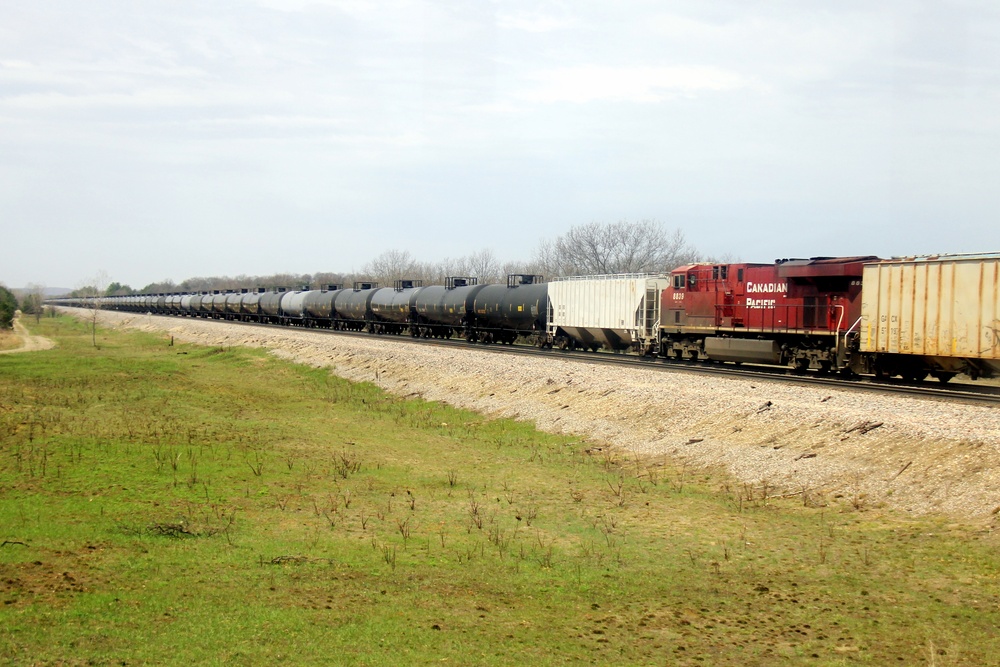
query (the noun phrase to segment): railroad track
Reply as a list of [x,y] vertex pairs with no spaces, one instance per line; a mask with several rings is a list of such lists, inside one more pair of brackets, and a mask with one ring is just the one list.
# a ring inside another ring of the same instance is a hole
[[943,384],[936,381],[917,384],[908,384],[901,381],[879,381],[869,378],[846,379],[832,376],[821,376],[814,373],[797,373],[790,369],[755,366],[738,366],[716,362],[695,362],[645,358],[623,354],[540,349],[522,345],[511,345],[470,343],[461,339],[416,338],[404,335],[375,335],[371,333],[314,328],[289,327],[285,325],[190,317],[196,321],[216,321],[223,323],[311,332],[378,340],[393,340],[404,344],[427,345],[445,348],[470,349],[492,353],[558,359],[580,363],[625,366],[664,372],[689,373],[832,388],[886,394],[894,394],[933,400],[1000,406],[1000,387],[959,383]]

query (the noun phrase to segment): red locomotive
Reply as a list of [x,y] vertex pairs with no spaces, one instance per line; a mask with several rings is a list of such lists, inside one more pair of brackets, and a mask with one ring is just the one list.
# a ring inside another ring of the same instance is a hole
[[847,257],[800,260],[780,260],[772,264],[696,264],[679,267],[671,272],[671,285],[661,295],[660,354],[666,357],[790,365],[802,370],[812,367],[824,370],[845,368],[849,362],[849,334],[856,330],[861,314],[862,268],[865,262],[877,261],[877,257]]

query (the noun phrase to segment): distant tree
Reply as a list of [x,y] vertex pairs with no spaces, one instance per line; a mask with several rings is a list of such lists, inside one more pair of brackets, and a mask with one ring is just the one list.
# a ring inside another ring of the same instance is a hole
[[668,231],[661,223],[654,220],[629,221],[623,220],[613,223],[592,222],[572,227],[568,232],[552,241],[543,241],[536,252],[534,264],[550,276],[614,274],[623,273],[661,273],[698,258],[696,251],[688,245],[681,230]]
[[515,274],[537,274],[545,276],[545,272],[541,270],[537,270],[531,263],[526,263],[522,261],[511,261],[501,264],[498,282],[505,282],[508,275]]
[[362,273],[384,285],[392,285],[396,280],[416,278],[422,278],[425,269],[418,264],[409,251],[387,250],[366,264],[362,269]]
[[181,289],[184,291],[193,292],[204,291],[212,288],[215,279],[200,277],[195,277],[184,280],[180,285]]
[[105,296],[118,296],[135,294],[135,290],[128,285],[124,285],[116,281],[108,285],[105,291]]
[[9,329],[13,327],[13,319],[18,306],[17,300],[12,292],[5,287],[0,286],[0,328]]
[[324,289],[329,285],[339,285],[344,286],[351,282],[346,275],[341,273],[321,272],[313,273],[312,280],[312,286],[318,289]]
[[45,291],[44,286],[33,283],[26,286],[22,294],[20,309],[23,314],[29,314],[34,316],[36,323],[38,323],[44,311],[44,293]]
[[505,265],[501,264],[492,250],[488,248],[457,258],[446,258],[434,264],[425,265],[424,272],[425,284],[443,284],[447,277],[477,277],[480,284],[502,282],[505,277]]
[[477,277],[480,283],[498,283],[503,280],[501,264],[491,249],[486,248],[470,255],[465,259],[468,266],[469,275]]
[[136,292],[141,294],[164,293],[179,291],[177,285],[174,284],[172,280],[167,279],[163,281],[148,284]]

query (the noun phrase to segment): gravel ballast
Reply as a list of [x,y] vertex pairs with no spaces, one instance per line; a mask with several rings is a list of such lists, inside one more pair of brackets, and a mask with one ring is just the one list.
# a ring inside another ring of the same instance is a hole
[[773,489],[772,493],[802,493],[814,503],[839,498],[858,507],[886,506],[915,514],[944,513],[965,520],[994,522],[1000,500],[1000,411],[996,408],[768,381],[711,377],[693,373],[656,371],[580,363],[556,358],[525,358],[479,350],[451,349],[410,343],[405,337],[345,336],[292,328],[280,329],[215,321],[108,312],[101,313],[101,325],[165,333],[179,340],[203,345],[264,347],[280,358],[325,368],[349,380],[375,382],[395,395],[418,396],[491,415],[533,421],[541,430],[575,434],[642,456],[661,456],[693,468],[723,468],[741,483]]

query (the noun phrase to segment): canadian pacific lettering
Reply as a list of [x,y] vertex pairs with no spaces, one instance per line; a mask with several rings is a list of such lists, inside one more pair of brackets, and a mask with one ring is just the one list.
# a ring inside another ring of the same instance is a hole
[[757,299],[747,298],[747,308],[752,309],[773,309],[776,303],[776,299]]
[[747,281],[746,286],[746,293],[781,293],[783,294],[787,292],[787,283],[755,283]]

